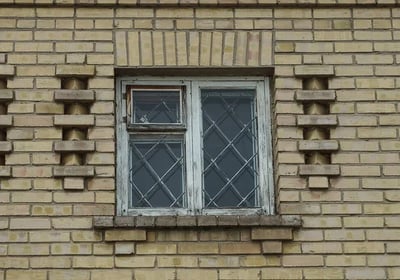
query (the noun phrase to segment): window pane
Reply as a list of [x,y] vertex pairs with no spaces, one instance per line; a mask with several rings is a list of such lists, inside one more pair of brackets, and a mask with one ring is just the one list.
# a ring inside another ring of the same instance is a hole
[[257,121],[255,111],[255,90],[241,89],[202,89],[202,99],[203,145],[203,171],[204,187],[203,185],[205,207],[210,208],[253,207],[257,206],[258,187],[257,176],[257,137],[256,133],[257,129],[256,125]]
[[179,140],[152,139],[150,140],[131,140],[130,145],[130,176],[129,176],[131,191],[131,207],[183,207],[184,195],[183,182],[184,162],[183,143]]
[[133,123],[141,124],[162,123],[181,123],[180,96],[180,90],[136,90],[132,90],[133,108]]

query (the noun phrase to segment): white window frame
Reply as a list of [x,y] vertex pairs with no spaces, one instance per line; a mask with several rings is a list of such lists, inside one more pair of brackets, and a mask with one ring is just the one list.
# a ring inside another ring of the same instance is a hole
[[[116,110],[117,154],[116,180],[117,184],[117,215],[121,216],[130,215],[146,215],[151,216],[174,215],[244,215],[257,214],[274,215],[274,198],[272,152],[269,81],[267,77],[141,77],[123,77],[117,78]],[[126,106],[126,88],[133,85],[148,86],[184,86],[186,89],[182,113],[183,122],[187,129],[184,136],[185,150],[185,178],[187,208],[140,208],[128,209],[128,202],[129,184],[128,180],[129,168],[129,149],[128,145],[130,136],[128,130]],[[259,194],[259,207],[253,208],[238,208],[204,209],[202,189],[203,185],[202,171],[203,165],[201,130],[202,131],[201,88],[243,88],[256,90],[256,99],[258,159],[259,183],[260,187]]]

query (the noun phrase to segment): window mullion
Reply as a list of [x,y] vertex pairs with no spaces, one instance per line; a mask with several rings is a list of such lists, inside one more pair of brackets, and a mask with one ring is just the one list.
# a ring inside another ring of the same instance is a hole
[[260,200],[260,204],[264,210],[269,214],[273,214],[273,205],[272,201],[274,195],[272,189],[268,186],[272,186],[271,178],[273,177],[268,175],[272,173],[272,164],[270,165],[269,163],[272,157],[271,151],[270,134],[270,130],[268,129],[270,126],[269,105],[267,93],[267,85],[263,82],[257,82],[257,101],[258,133],[259,137],[258,144],[259,154],[258,167],[260,171],[259,174],[260,195],[259,196]]
[[201,107],[200,88],[198,82],[193,81],[191,89],[192,113],[192,125],[191,130],[192,132],[193,158],[192,166],[193,170],[193,205],[196,214],[200,214],[200,212],[203,207],[203,194],[202,190],[203,186],[202,167],[203,166],[202,151],[202,137],[201,133],[202,129]]

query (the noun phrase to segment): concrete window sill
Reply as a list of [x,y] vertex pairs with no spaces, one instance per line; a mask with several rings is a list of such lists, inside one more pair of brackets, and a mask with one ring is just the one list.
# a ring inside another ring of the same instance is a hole
[[203,227],[292,227],[290,228],[300,227],[302,222],[300,216],[294,215],[264,215],[258,215],[236,216],[237,215],[215,216],[210,215],[208,216],[129,216],[98,216],[94,217],[94,228],[99,229],[138,228],[136,229],[165,228],[180,228]]

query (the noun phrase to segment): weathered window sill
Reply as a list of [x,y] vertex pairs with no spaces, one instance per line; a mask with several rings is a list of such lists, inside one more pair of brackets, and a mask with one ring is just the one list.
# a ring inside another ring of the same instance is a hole
[[299,215],[283,215],[268,216],[258,215],[236,216],[231,215],[221,216],[210,216],[137,216],[133,217],[129,216],[98,216],[94,217],[94,228],[99,229],[137,228],[139,229],[160,228],[179,228],[202,227],[300,227],[302,222]]
[[95,229],[104,231],[104,242],[114,242],[116,254],[123,255],[130,255],[135,253],[135,242],[144,242],[148,241],[147,230],[163,230],[178,229],[182,230],[189,229],[205,230],[215,228],[223,230],[226,228],[250,228],[251,241],[259,244],[260,252],[265,255],[276,254],[283,254],[283,249],[282,242],[293,240],[293,229],[301,226],[302,222],[299,216],[291,215],[275,216],[250,215],[248,216],[149,216],[138,216],[134,217],[126,216],[100,216],[94,217],[94,227]]

